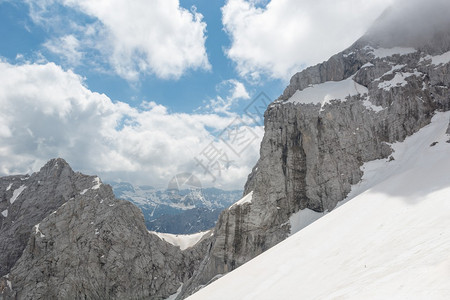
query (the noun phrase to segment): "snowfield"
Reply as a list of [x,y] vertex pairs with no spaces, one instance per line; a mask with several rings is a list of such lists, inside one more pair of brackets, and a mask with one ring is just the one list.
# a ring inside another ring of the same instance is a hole
[[450,136],[445,133],[449,122],[450,112],[436,114],[431,123],[403,142],[394,144],[394,161],[378,160],[363,165],[365,173],[361,182],[353,187],[347,202],[254,259],[194,294],[189,299],[329,299],[449,299],[450,291],[450,142]]
[[292,103],[296,104],[303,103],[321,104],[321,108],[332,100],[336,100],[345,101],[347,97],[357,95],[367,94],[369,89],[357,83],[353,80],[353,76],[351,76],[345,80],[339,81],[328,81],[320,84],[312,85],[308,87],[301,91],[297,90],[285,103]]
[[174,234],[149,231],[151,233],[157,235],[160,239],[180,248],[180,250],[184,250],[193,246],[199,242],[206,234],[210,233],[211,229],[207,231],[201,232],[189,235]]

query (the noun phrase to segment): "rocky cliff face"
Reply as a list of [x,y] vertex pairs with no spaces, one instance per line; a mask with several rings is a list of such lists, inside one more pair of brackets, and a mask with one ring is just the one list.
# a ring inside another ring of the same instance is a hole
[[[389,144],[404,139],[428,123],[436,110],[450,110],[450,49],[449,26],[445,26],[422,40],[414,37],[400,41],[397,46],[392,39],[384,40],[380,30],[383,26],[377,24],[368,34],[348,49],[332,57],[328,61],[300,72],[293,76],[282,96],[270,105],[265,113],[265,134],[261,145],[260,158],[249,177],[245,187],[244,195],[252,194],[251,200],[231,207],[221,215],[215,230],[211,248],[200,269],[183,289],[180,298],[185,297],[218,275],[231,271],[284,239],[291,233],[290,217],[295,213],[306,208],[318,212],[330,211],[335,208],[338,202],[346,198],[351,189],[351,185],[360,181],[363,172],[360,168],[364,162],[376,159],[387,159],[392,151]],[[392,18],[383,16],[382,21]]]
[[[53,160],[26,181],[16,177],[3,179],[17,184],[27,184],[27,187],[9,208],[13,213],[9,217],[16,216],[14,224],[23,224],[25,244],[20,251],[11,252],[21,258],[9,264],[14,265],[0,281],[0,299],[163,299],[175,293],[182,283],[188,279],[198,267],[209,243],[207,235],[196,246],[183,251],[147,231],[142,213],[137,207],[127,201],[116,199],[110,186],[102,184],[98,177],[87,176],[73,172],[63,160]],[[53,192],[61,202],[55,202],[45,217],[44,212],[38,217],[23,223],[24,215],[28,210],[16,211],[12,205],[28,203],[30,212],[42,206],[50,206],[45,202]],[[38,185],[50,187],[47,194],[33,188]]]
[[93,186],[96,177],[83,175],[79,173],[75,173],[63,159],[55,159],[48,162],[39,172],[35,173],[30,176],[26,175],[12,176],[0,178],[0,276],[7,274],[21,255],[29,239],[31,230],[33,226],[41,221],[52,212],[56,210],[63,204],[80,192]]

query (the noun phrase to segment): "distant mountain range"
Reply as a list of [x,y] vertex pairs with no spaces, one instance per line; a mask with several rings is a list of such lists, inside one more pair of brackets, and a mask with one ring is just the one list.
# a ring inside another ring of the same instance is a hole
[[227,191],[215,188],[207,188],[193,187],[185,189],[158,189],[148,185],[136,186],[126,182],[108,182],[112,187],[116,197],[132,202],[141,209],[145,217],[146,225],[149,230],[153,231],[177,234],[190,234],[213,228],[222,210],[227,208],[242,197],[242,191],[239,190]]

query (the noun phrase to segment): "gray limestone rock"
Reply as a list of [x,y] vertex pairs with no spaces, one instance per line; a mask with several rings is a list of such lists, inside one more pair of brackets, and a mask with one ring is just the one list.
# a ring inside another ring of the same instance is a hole
[[[70,182],[73,189],[62,202],[61,206],[29,228],[26,246],[20,258],[0,281],[0,299],[164,299],[177,292],[178,288],[190,277],[198,267],[209,246],[209,235],[205,235],[197,245],[183,251],[147,231],[142,213],[138,208],[128,201],[116,199],[109,185],[102,184],[99,178],[73,173],[68,165],[59,160],[50,162],[39,172],[30,177],[27,188],[33,187],[34,180],[38,180],[42,186],[52,186],[51,191],[68,190],[66,186],[62,187],[56,182]],[[23,203],[28,203],[34,207],[42,205],[46,198],[33,198],[33,194],[24,193],[21,197]],[[23,218],[19,213],[15,214],[17,223]]]
[[31,230],[34,225],[42,221],[45,217],[65,203],[71,198],[85,189],[88,189],[95,185],[95,176],[88,176],[73,172],[69,165],[62,159],[53,159],[46,164],[40,171],[31,175],[11,176],[0,178],[0,218],[0,276],[7,274],[21,255],[29,239]]

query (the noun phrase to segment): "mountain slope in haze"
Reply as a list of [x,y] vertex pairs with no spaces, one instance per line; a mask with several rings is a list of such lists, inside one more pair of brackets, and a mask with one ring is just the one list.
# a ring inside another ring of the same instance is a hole
[[214,188],[209,188],[193,187],[189,189],[157,189],[151,186],[135,186],[126,182],[109,182],[117,198],[127,200],[139,207],[143,212],[148,230],[176,234],[190,234],[207,230],[214,227],[221,211],[237,201],[242,195],[242,191],[237,190],[231,191],[227,191]]
[[219,216],[223,209],[210,209],[201,207],[182,211],[175,214],[164,214],[155,219],[148,218],[144,212],[144,217],[146,217],[146,225],[148,230],[165,233],[178,234],[192,234],[210,229],[214,227],[217,221]]
[[350,299],[447,299],[450,294],[450,132],[450,112],[435,114],[431,123],[401,143],[393,144],[393,160],[383,159],[364,164],[362,168],[365,172],[361,182],[353,186],[351,195],[357,195],[353,199],[257,257],[199,291],[188,299]]

